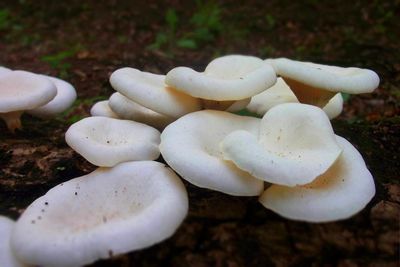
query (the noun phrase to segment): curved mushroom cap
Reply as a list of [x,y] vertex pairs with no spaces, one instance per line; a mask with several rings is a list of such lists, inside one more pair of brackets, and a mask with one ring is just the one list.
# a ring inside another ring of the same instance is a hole
[[233,195],[248,196],[259,195],[263,188],[263,182],[255,178],[238,168],[230,162],[223,160],[219,147],[220,141],[228,134],[233,131],[240,129],[247,129],[255,134],[258,132],[260,119],[235,115],[227,112],[210,110],[205,110],[186,115],[166,127],[161,136],[160,150],[164,159],[169,165],[173,169],[181,175],[184,179],[197,186],[212,189]]
[[15,111],[22,111],[36,108],[47,103],[55,97],[57,93],[57,90],[54,84],[47,79],[39,75],[24,71],[12,71],[1,76],[0,77],[0,113],[5,113]]
[[80,266],[115,255],[151,246],[171,236],[179,226],[187,214],[188,208],[188,199],[186,189],[175,173],[161,163],[149,161],[121,163],[113,168],[100,168],[87,175],[76,178],[52,188],[43,196],[34,201],[25,211],[17,222],[11,240],[11,244],[19,258],[31,264],[43,266]]
[[120,118],[135,121],[149,125],[158,129],[163,129],[169,124],[175,120],[175,119],[162,114],[156,112],[142,106],[138,104],[119,93],[114,93],[109,100],[109,106]]
[[22,263],[15,257],[13,252],[10,246],[10,239],[12,231],[14,227],[15,223],[14,221],[6,217],[2,216],[0,216],[0,262],[1,266],[8,267],[22,267],[26,266],[26,265]]
[[287,84],[284,81],[280,76],[274,85],[267,90],[263,92],[252,97],[250,102],[247,108],[250,111],[262,116],[270,109],[275,106],[279,104],[288,103],[298,103],[298,100]]
[[0,66],[0,76],[7,73],[11,72],[13,70]]
[[225,137],[221,145],[224,158],[233,161],[237,166],[258,178],[274,184],[293,186],[309,183],[328,169],[334,163],[341,153],[341,149],[337,144],[333,130],[329,120],[325,113],[319,108],[309,105],[294,103],[286,103],[274,107],[267,112],[261,121],[259,135],[253,134],[242,130],[233,132]]
[[91,116],[96,116],[113,118],[117,119],[121,118],[110,108],[109,104],[109,100],[105,100],[97,102],[91,107],[90,112]]
[[370,93],[379,86],[379,77],[373,70],[350,67],[346,68],[342,67],[332,66],[292,60],[285,58],[278,58],[265,60],[272,65],[278,75],[282,76],[292,89],[295,90],[294,86],[291,86],[290,81],[294,81],[301,84],[311,87],[333,92],[345,92],[351,94]]
[[65,134],[66,141],[70,147],[94,165],[99,166],[110,167],[122,162],[141,160],[152,160],[157,158],[160,153],[158,147],[160,140],[160,132],[153,128],[144,124],[126,120],[121,120],[105,117],[87,117],[71,125]]
[[166,84],[192,96],[204,99],[221,101],[245,99],[257,94],[265,90],[271,86],[276,82],[276,75],[272,67],[259,58],[247,56],[233,55],[218,58],[209,63],[204,73],[197,72],[190,68],[184,67],[177,67],[168,72],[165,79]]
[[191,112],[197,111],[201,109],[201,104],[200,100],[187,95],[166,86],[164,82],[166,76],[162,75],[158,75],[146,72],[143,72],[133,68],[122,68],[115,71],[110,78],[110,83],[115,90],[127,97],[131,100],[139,104],[156,112],[164,114],[171,117],[177,118]]
[[337,93],[334,97],[330,99],[328,103],[323,107],[323,111],[326,113],[329,118],[329,119],[333,119],[339,116],[341,113],[343,109],[343,98],[341,93]]
[[73,103],[76,99],[77,95],[74,87],[69,83],[65,81],[51,76],[41,75],[46,78],[53,82],[56,87],[57,91],[57,95],[49,102],[43,106],[37,108],[32,110],[29,110],[28,113],[34,116],[41,118],[50,118],[55,116],[68,109]]
[[345,219],[361,211],[373,197],[375,193],[375,187],[373,178],[366,166],[361,155],[348,141],[341,137],[336,136],[337,140],[343,151],[336,163],[325,173],[309,184],[296,187],[289,187],[273,185],[266,190],[260,198],[260,202],[266,207],[286,218],[310,222],[326,222]]

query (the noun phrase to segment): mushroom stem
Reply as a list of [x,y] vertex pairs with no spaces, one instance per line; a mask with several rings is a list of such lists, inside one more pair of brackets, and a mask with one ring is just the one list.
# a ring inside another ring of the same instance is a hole
[[22,127],[20,118],[23,112],[24,111],[14,111],[12,112],[4,113],[0,113],[0,118],[4,120],[6,124],[8,129],[13,133],[14,133],[16,129],[21,129]]

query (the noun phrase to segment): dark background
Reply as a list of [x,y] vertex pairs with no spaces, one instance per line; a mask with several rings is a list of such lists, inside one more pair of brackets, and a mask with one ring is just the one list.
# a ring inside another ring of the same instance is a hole
[[257,56],[263,58],[284,57],[348,67],[352,66],[373,69],[382,78],[379,88],[372,94],[356,96],[344,95],[345,105],[343,114],[332,122],[336,133],[347,138],[360,150],[375,179],[377,190],[376,196],[362,212],[350,219],[336,223],[314,224],[288,221],[263,208],[256,198],[237,198],[187,185],[190,198],[190,209],[188,217],[173,237],[151,248],[99,262],[92,266],[371,266],[399,266],[400,170],[399,157],[400,115],[400,54],[399,49],[400,1],[207,1],[33,1],[21,0],[0,2],[0,65],[14,69],[21,69],[61,77],[74,85],[78,93],[78,98],[73,107],[55,119],[44,121],[24,115],[22,119],[24,129],[14,134],[8,133],[4,124],[0,122],[0,213],[16,219],[26,206],[56,184],[87,173],[95,168],[65,145],[64,132],[74,122],[88,115],[89,108],[97,101],[108,98],[113,91],[108,82],[109,75],[119,67],[129,66],[156,73],[164,74],[175,66],[188,66],[200,71],[215,57],[235,53]]

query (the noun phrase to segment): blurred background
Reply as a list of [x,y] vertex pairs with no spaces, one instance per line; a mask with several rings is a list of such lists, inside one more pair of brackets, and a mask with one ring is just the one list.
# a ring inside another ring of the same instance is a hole
[[[399,266],[399,236],[400,197],[398,152],[400,129],[400,1],[365,1],[331,0],[277,1],[273,0],[225,1],[131,1],[125,0],[85,1],[3,0],[0,4],[0,65],[13,69],[20,69],[61,77],[74,85],[78,93],[78,98],[73,107],[52,122],[45,122],[25,116],[24,127],[31,130],[11,136],[1,124],[0,146],[1,172],[0,193],[1,213],[16,218],[23,208],[54,185],[94,169],[65,145],[62,135],[69,125],[86,116],[93,103],[109,97],[113,91],[108,82],[109,75],[118,68],[128,66],[151,72],[164,74],[175,66],[188,66],[200,71],[215,57],[230,54],[243,54],[266,58],[286,57],[299,60],[340,66],[368,68],[377,72],[382,80],[379,87],[373,94],[353,96],[344,95],[345,105],[343,114],[333,122],[336,131],[350,140],[360,149],[377,182],[378,194],[366,210],[352,219],[336,223],[315,225],[288,221],[264,209],[252,198],[234,198],[217,193],[188,186],[191,202],[189,217],[173,238],[152,248],[98,263],[93,266],[368,266]],[[16,146],[26,152],[16,151]],[[28,155],[22,160],[20,154]]]

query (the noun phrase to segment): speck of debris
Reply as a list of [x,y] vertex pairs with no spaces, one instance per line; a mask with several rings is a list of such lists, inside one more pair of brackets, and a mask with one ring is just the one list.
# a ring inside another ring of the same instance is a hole
[[31,224],[35,224],[35,220],[33,220],[32,219]]
[[49,205],[49,203],[47,202],[45,202],[45,205]]
[[79,193],[76,192],[73,194],[77,195]]
[[107,222],[107,218],[108,217],[104,216],[103,216],[102,220],[103,218],[103,223],[106,223]]
[[38,216],[37,219],[40,220],[43,218],[40,216]]
[[42,209],[41,212],[45,212],[45,209]]
[[107,141],[108,145],[110,142],[108,139]]

